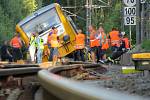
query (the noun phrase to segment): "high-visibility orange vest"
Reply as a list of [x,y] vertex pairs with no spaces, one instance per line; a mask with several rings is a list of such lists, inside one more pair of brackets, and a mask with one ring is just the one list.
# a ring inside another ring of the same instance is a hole
[[100,42],[101,42],[102,46],[101,50],[102,49],[105,50],[109,48],[108,40],[106,34],[104,33],[100,34],[102,35],[102,38]]
[[119,31],[111,31],[109,34],[111,41],[111,46],[118,46],[119,47],[120,46],[120,42]]
[[76,49],[83,49],[85,45],[85,35],[81,33],[80,32],[77,36],[76,34]]
[[99,41],[100,40],[96,39],[96,31],[94,29],[90,34],[90,47],[100,46],[99,45]]
[[11,39],[10,44],[12,47],[17,48],[21,48],[22,44],[21,45],[21,41],[16,35],[15,37]]
[[125,43],[125,48],[130,48],[129,42],[128,38],[124,38],[122,39]]
[[50,38],[52,39],[50,41],[51,47],[58,47],[59,45],[57,37],[57,34],[53,34],[55,33],[51,34]]
[[100,38],[99,42],[102,46],[106,41],[106,35],[103,31],[103,33],[101,33],[101,40]]
[[100,46],[100,38],[96,38],[99,37],[100,34],[95,34],[95,42],[94,40],[95,46]]
[[90,34],[90,47],[95,47],[96,45],[97,39],[96,41],[95,34],[91,33],[93,34]]
[[95,42],[95,46],[100,46],[99,40],[96,39]]
[[102,49],[103,50],[107,50],[109,48],[109,44],[107,38],[106,40],[102,46],[101,50]]

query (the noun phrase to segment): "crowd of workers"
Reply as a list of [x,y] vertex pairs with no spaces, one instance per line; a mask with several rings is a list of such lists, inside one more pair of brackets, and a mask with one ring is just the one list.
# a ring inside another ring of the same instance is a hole
[[[29,51],[32,63],[38,62],[36,63],[42,63],[42,60],[44,48],[45,43],[44,45],[44,40],[40,37],[39,37],[36,35],[38,34],[33,32],[30,38],[29,49]],[[53,60],[53,64],[51,65],[56,65],[58,54],[58,48],[57,48],[59,45],[58,41],[59,42],[57,34],[58,30],[56,29],[58,28],[52,27],[52,29],[48,36],[47,40],[47,44],[49,49],[48,52],[49,50],[48,54],[51,56],[49,56],[49,60]]]
[[9,45],[8,41],[4,41],[4,43],[1,47],[1,60],[4,61],[8,59],[10,62],[19,60],[23,58],[22,51],[21,53],[22,42],[20,38],[19,34],[15,34],[15,36],[11,39],[10,44],[10,45],[12,48],[12,52],[9,51]]
[[[95,26],[90,25],[89,28],[90,37],[89,38],[90,51],[91,57],[92,62],[97,63],[101,62],[102,63],[108,62],[109,61],[113,62],[114,60],[120,56],[130,48],[129,43],[129,41],[127,37],[126,37],[124,32],[120,33],[116,28],[112,28],[112,31],[108,34],[106,35],[104,30],[102,26],[99,27],[97,31],[95,27]],[[81,59],[79,60],[85,61],[85,56],[84,58],[85,52],[84,53],[85,45],[85,37],[81,30],[79,30],[76,36],[76,49],[74,59],[77,60]],[[106,58],[106,50],[109,48],[111,48],[112,52],[110,57]]]
[[[95,63],[101,62],[102,63],[103,63],[109,60],[110,61],[112,61],[117,58],[121,55],[129,48],[130,48],[129,43],[129,41],[127,37],[123,37],[126,35],[124,33],[120,34],[120,33],[116,28],[112,28],[112,30],[109,34],[105,34],[105,32],[102,26],[100,26],[96,31],[96,28],[94,26],[90,25],[89,28],[90,37],[89,38],[89,44],[90,48],[88,51],[90,52],[85,52],[86,44],[86,38],[85,34],[83,34],[81,29],[78,30],[76,36],[76,42],[75,47],[76,49],[74,53],[74,60],[77,61],[85,61],[85,58],[88,53],[91,55],[91,61]],[[8,41],[4,41],[4,43],[1,48],[1,60],[4,61],[8,59],[10,62],[19,60],[23,58],[22,51],[21,53],[21,48],[23,45],[20,36],[20,34],[15,34],[15,36],[11,39],[10,44],[10,45],[12,48],[12,53],[9,52],[8,45]],[[42,63],[42,59],[44,48],[44,40],[40,37],[39,37],[37,33],[33,32],[34,33],[31,33],[30,41],[28,46],[28,50],[30,55],[31,60],[34,64],[36,62],[38,63]],[[48,55],[49,53],[49,60],[51,60],[53,61],[52,65],[56,65],[57,60],[59,56],[58,48],[59,46],[59,39],[57,35],[58,30],[54,27],[52,27],[52,29],[48,36],[47,40],[47,44],[49,49]],[[112,53],[112,55],[106,59],[106,50],[111,47]]]
[[[1,60],[4,61],[9,60],[9,62],[13,62],[13,61],[15,62],[23,59],[23,54],[21,50],[21,49],[24,45],[22,43],[21,38],[19,33],[16,33],[12,39],[11,40],[9,44],[8,41],[4,41],[4,43],[1,47]],[[30,56],[32,64],[33,63],[42,63],[43,52],[44,50],[44,44],[45,46],[43,38],[39,37],[37,32],[32,32],[30,38],[30,40],[28,46],[27,51],[29,51]],[[58,30],[56,29],[58,28],[52,27],[52,29],[48,36],[47,42],[49,49],[50,52],[49,53],[50,55],[49,60],[53,59],[53,65],[56,65],[57,58],[59,53],[58,54],[58,50],[57,48],[59,44],[58,42],[59,42],[57,34]],[[10,45],[12,49],[10,53],[9,47]]]

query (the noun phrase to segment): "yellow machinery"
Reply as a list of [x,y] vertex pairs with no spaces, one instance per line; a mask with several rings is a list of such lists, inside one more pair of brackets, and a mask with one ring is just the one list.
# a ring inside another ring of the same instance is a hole
[[[23,20],[16,25],[16,30],[21,36],[27,46],[28,46],[30,37],[32,32],[37,32],[39,37],[42,37],[44,40],[45,45],[47,43],[47,39],[52,27],[57,27],[58,31],[58,34],[60,46],[59,46],[58,50],[61,57],[65,56],[70,53],[74,51],[76,49],[74,48],[75,42],[75,38],[76,32],[72,22],[69,18],[69,17],[64,15],[59,4],[56,3],[49,5],[40,9],[28,16]],[[69,38],[67,40],[63,38],[66,36]],[[48,47],[45,47],[45,51],[47,48]]]
[[136,54],[132,54],[132,58],[135,64],[135,68],[139,70],[150,70],[150,53],[134,53]]

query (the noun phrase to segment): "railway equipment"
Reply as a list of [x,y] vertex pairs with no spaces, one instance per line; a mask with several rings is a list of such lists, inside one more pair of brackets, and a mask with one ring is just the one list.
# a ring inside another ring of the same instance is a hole
[[135,68],[138,70],[150,70],[150,53],[134,53],[133,55],[132,53],[132,58],[135,64]]

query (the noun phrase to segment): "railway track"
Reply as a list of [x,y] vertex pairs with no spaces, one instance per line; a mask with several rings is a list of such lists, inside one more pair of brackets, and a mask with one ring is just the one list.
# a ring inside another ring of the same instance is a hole
[[[110,88],[98,87],[94,87],[91,85],[92,83],[101,81],[109,80],[113,77],[105,76],[105,74],[104,73],[108,71],[106,70],[110,68],[103,67],[102,65],[98,64],[87,64],[83,63],[85,64],[78,64],[70,65],[66,65],[54,68],[51,68],[47,70],[42,70],[38,72],[38,75],[39,81],[41,85],[44,89],[42,90],[44,91],[43,94],[45,98],[43,100],[52,100],[56,99],[57,100],[142,100],[146,99],[146,98],[139,96],[134,95],[124,94],[115,90],[111,90]],[[90,81],[90,85],[86,83]]]
[[40,69],[39,65],[35,64],[1,64],[0,67],[0,74],[1,78],[3,76],[18,75],[22,75],[21,74],[23,75],[34,74],[38,72],[41,68]]
[[[40,65],[34,64],[0,64],[0,100],[32,100],[34,99],[30,99],[28,98],[32,98],[33,94],[32,96],[31,90],[33,92],[34,89],[36,85],[32,85],[31,83],[33,83],[37,82],[37,78],[36,75],[39,70],[41,70],[42,69],[38,66]],[[28,94],[28,96],[25,96],[25,91],[27,91],[31,94]],[[22,99],[19,99],[20,98]],[[26,99],[23,99],[24,98]]]
[[[52,67],[47,69],[41,70],[38,65],[34,65],[30,64],[26,65],[6,65],[1,69],[0,70],[0,77],[14,76],[13,81],[12,81],[10,77],[10,82],[9,81],[6,85],[7,81],[8,80],[4,81],[4,87],[8,86],[7,87],[2,89],[8,90],[6,89],[10,87],[11,92],[7,94],[5,92],[5,96],[0,96],[0,100],[145,100],[149,100],[144,97],[126,94],[119,92],[115,90],[111,89],[110,83],[112,84],[113,80],[112,82],[113,77],[109,75],[108,75],[111,68],[111,66],[106,66],[99,64],[94,64],[83,62],[67,62],[66,64],[65,62],[63,66]],[[99,83],[104,82],[103,86]],[[116,71],[116,68],[112,70]],[[20,83],[20,78],[21,80],[21,86]],[[14,83],[12,84],[8,84],[10,83]],[[117,75],[118,73],[115,72]],[[114,80],[118,81],[117,79]],[[37,74],[38,71],[38,76]],[[1,93],[1,88],[0,91]]]

